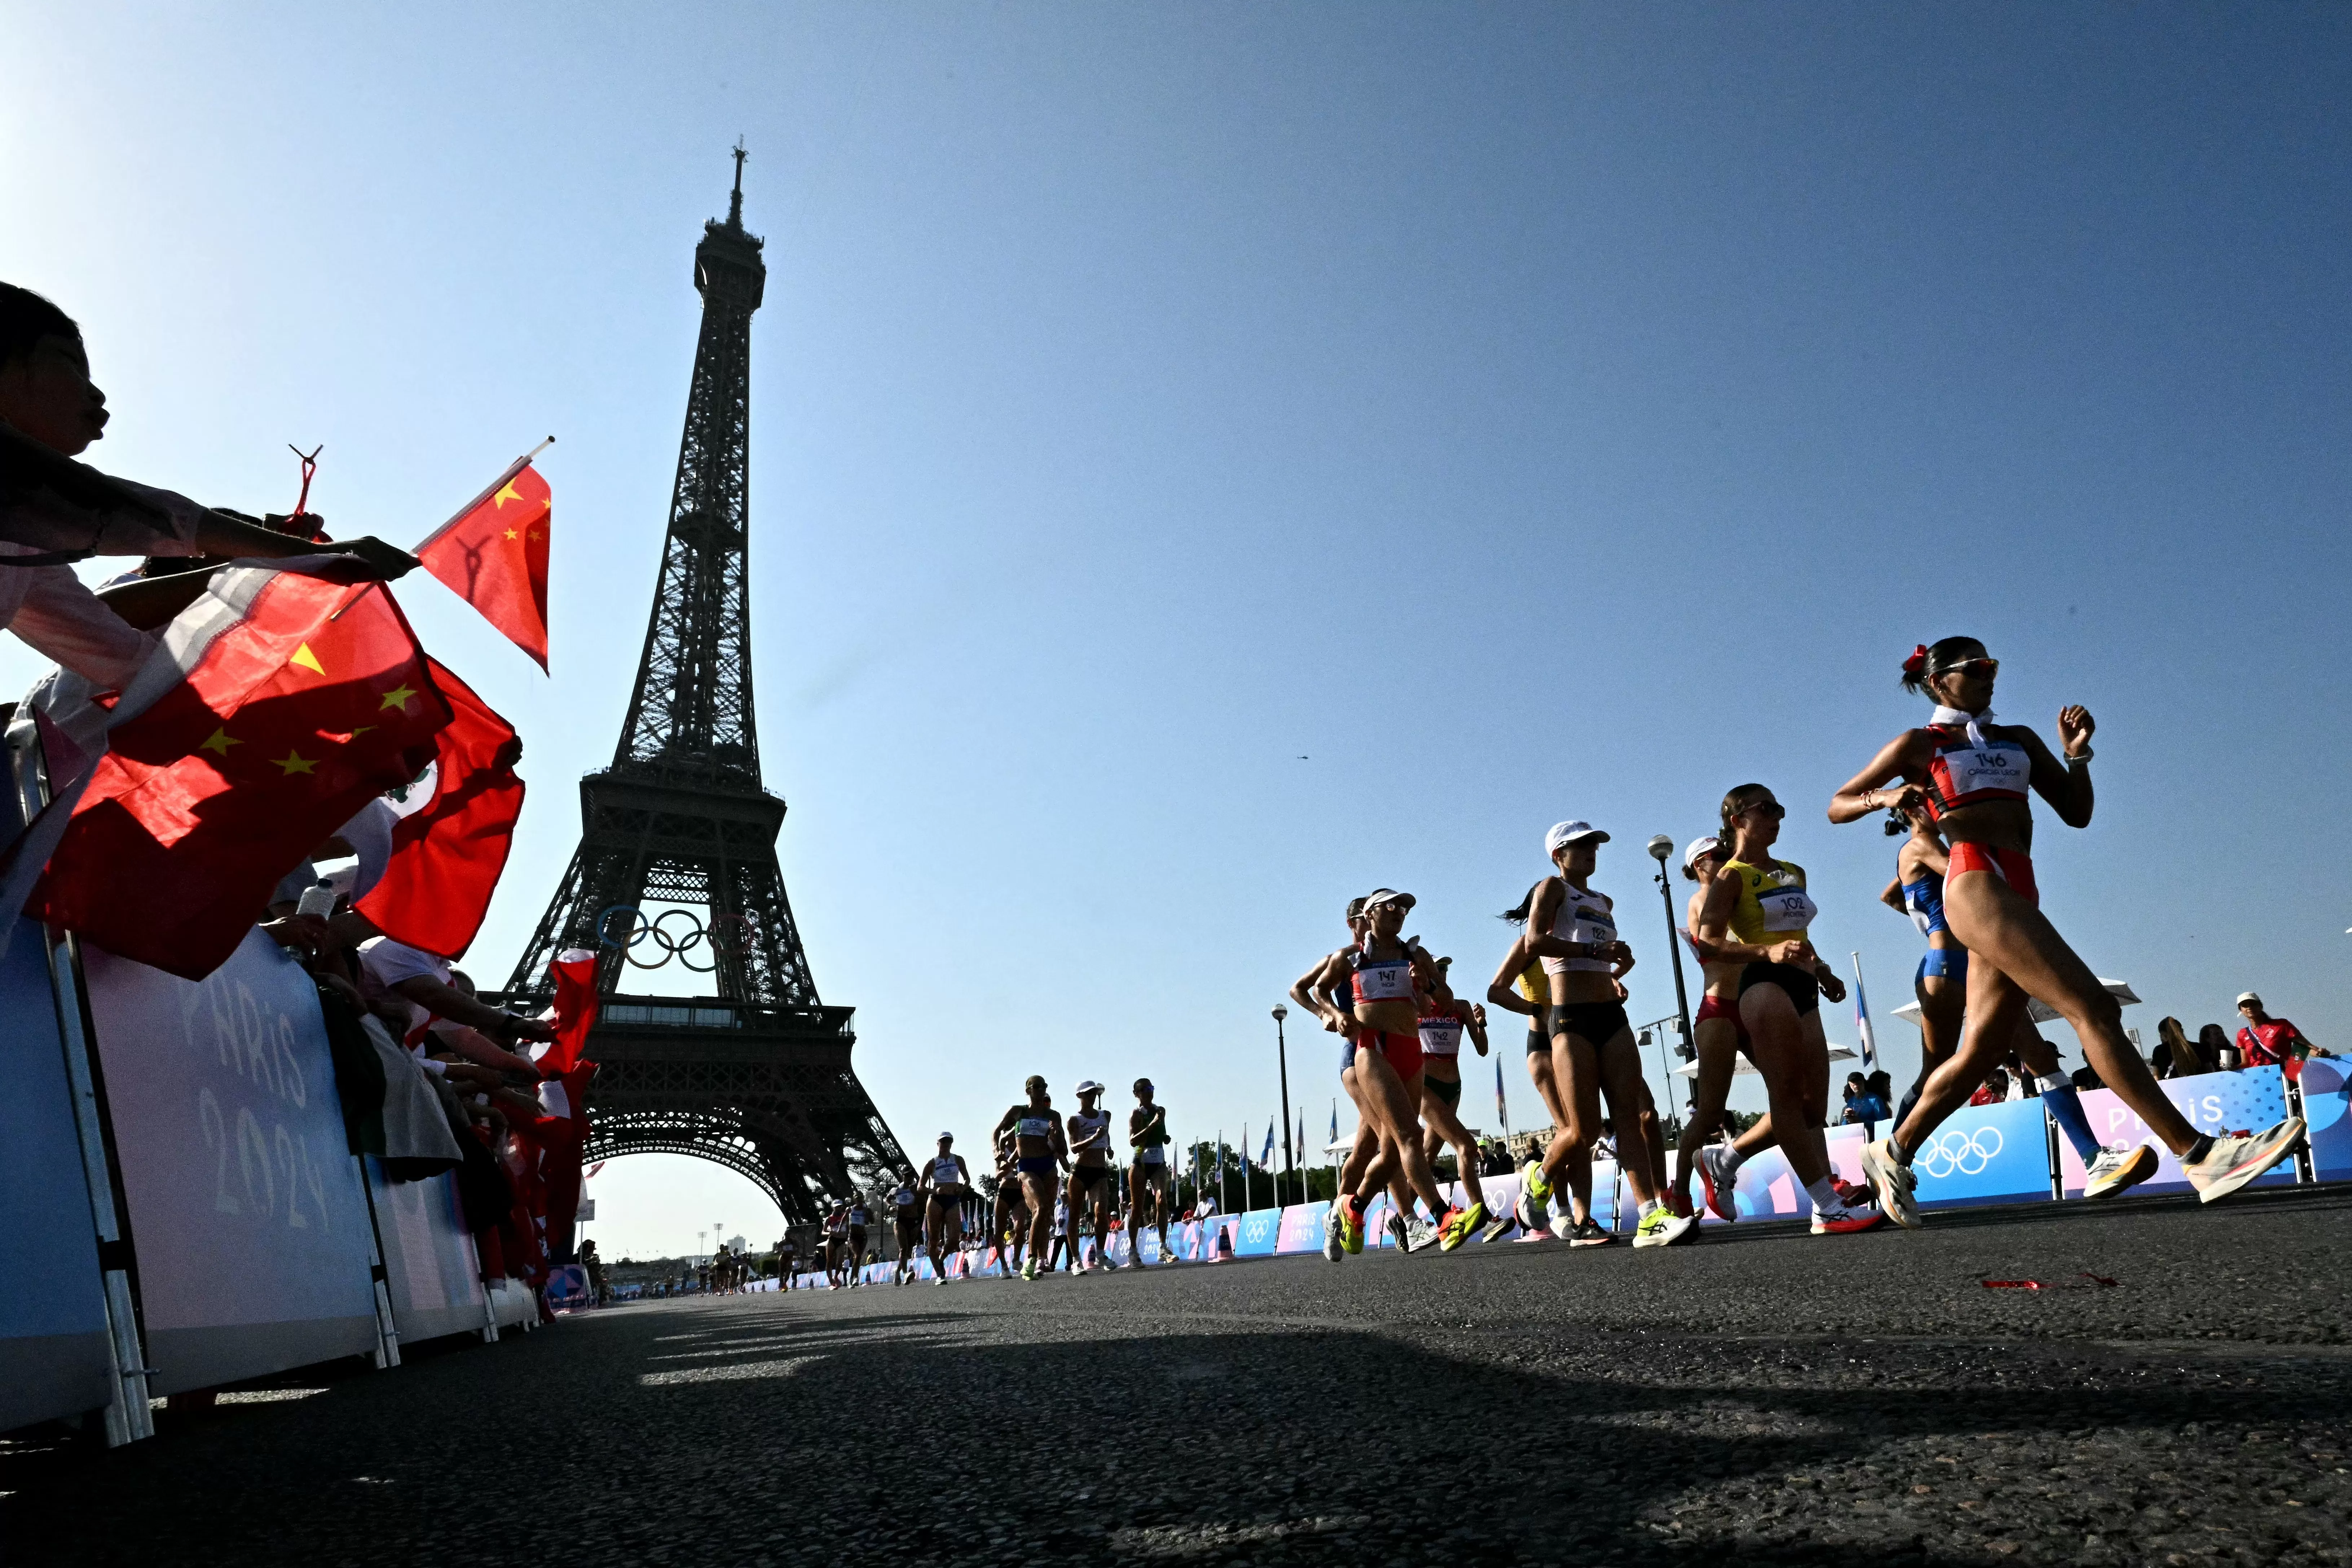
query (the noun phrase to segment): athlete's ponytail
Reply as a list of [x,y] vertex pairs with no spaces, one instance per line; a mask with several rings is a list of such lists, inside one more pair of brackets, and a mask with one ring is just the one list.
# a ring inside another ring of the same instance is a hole
[[1737,820],[1741,812],[1740,803],[1745,796],[1759,791],[1767,791],[1769,787],[1759,783],[1749,783],[1737,786],[1726,795],[1720,805],[1720,835],[1726,859],[1730,858],[1738,838]]
[[1979,639],[1967,637],[1948,637],[1932,645],[1920,645],[1903,661],[1901,683],[1905,689],[1916,695],[1931,695],[1929,681],[1932,676],[1944,670],[1958,660],[1957,656],[1969,652],[1982,654],[1983,645]]
[[1517,924],[1524,923],[1529,915],[1536,889],[1531,887],[1528,894],[1512,909],[1505,911],[1496,918]]

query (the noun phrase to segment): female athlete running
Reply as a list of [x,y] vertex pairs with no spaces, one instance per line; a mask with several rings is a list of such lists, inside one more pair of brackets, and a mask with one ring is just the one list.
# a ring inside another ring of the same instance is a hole
[[928,1251],[933,1264],[937,1284],[948,1283],[951,1259],[961,1250],[962,1205],[971,1193],[969,1170],[962,1157],[952,1152],[953,1134],[944,1131],[938,1137],[936,1155],[927,1164],[922,1180],[927,1195],[926,1220]]
[[[1570,1116],[1554,1073],[1549,1023],[1549,982],[1541,960],[1529,954],[1522,931],[1489,984],[1488,1004],[1529,1018],[1525,1059],[1528,1075],[1556,1129],[1567,1126]],[[1547,1230],[1573,1246],[1610,1245],[1613,1233],[1599,1226],[1591,1214],[1591,1163],[1590,1149],[1580,1145],[1570,1154],[1566,1171],[1570,1213],[1555,1217],[1528,1195],[1524,1180],[1510,1215],[1489,1224],[1481,1239],[1494,1240],[1514,1223],[1534,1235]],[[1517,907],[1499,917],[1524,927],[1536,891],[1532,888]]]
[[[1379,1133],[1381,1156],[1393,1160],[1405,1185],[1426,1204],[1447,1250],[1459,1246],[1467,1234],[1455,1223],[1460,1213],[1444,1200],[1423,1145],[1419,1116],[1423,1067],[1416,994],[1434,982],[1435,970],[1426,952],[1400,940],[1404,918],[1416,902],[1411,895],[1382,888],[1367,896],[1362,912],[1368,928],[1360,946],[1349,954],[1347,981],[1354,1033],[1357,1101]],[[1362,1190],[1339,1198],[1345,1233],[1361,1238]],[[1327,1005],[1337,1007],[1337,984],[1326,984]]]
[[1148,1079],[1139,1079],[1132,1087],[1139,1104],[1130,1113],[1129,1144],[1134,1152],[1130,1167],[1131,1194],[1128,1229],[1131,1260],[1136,1265],[1143,1264],[1142,1237],[1147,1227],[1156,1226],[1160,1263],[1175,1262],[1166,1234],[1175,1189],[1167,1155],[1171,1139],[1166,1126],[1166,1110],[1154,1101],[1154,1087]]
[[1977,638],[1949,637],[1916,648],[1904,666],[1902,684],[1937,703],[1927,727],[1905,731],[1832,798],[1830,820],[1850,822],[1887,806],[1932,815],[1950,843],[1942,905],[1948,928],[1969,952],[1966,1028],[1956,1052],[1930,1078],[1911,1114],[1889,1136],[1865,1147],[1863,1163],[1885,1211],[1907,1227],[1918,1225],[1912,1152],[2011,1046],[2030,995],[2052,1007],[2076,1031],[2092,1068],[2173,1153],[2203,1202],[2227,1196],[2286,1158],[2305,1135],[2303,1120],[2294,1116],[2247,1137],[2200,1135],[2166,1097],[2121,1030],[2120,1006],[2040,910],[2032,861],[2031,792],[2042,795],[2063,823],[2080,828],[2090,822],[2095,799],[2089,772],[2095,721],[2079,704],[2062,708],[2057,721],[2063,761],[2029,727],[1997,724],[1991,706],[1999,666]]
[[902,1285],[916,1270],[916,1260],[920,1250],[924,1214],[918,1176],[906,1176],[895,1188],[892,1197],[896,1259],[892,1281],[894,1286]]
[[1821,996],[1842,1002],[1844,984],[1811,948],[1806,933],[1815,911],[1802,868],[1771,855],[1785,812],[1768,787],[1751,783],[1732,790],[1721,803],[1722,836],[1729,854],[1705,891],[1694,940],[1704,960],[1741,963],[1738,1016],[1748,1037],[1750,1054],[1766,1083],[1771,1116],[1784,1156],[1814,1205],[1814,1235],[1864,1231],[1883,1222],[1884,1215],[1847,1202],[1834,1184],[1823,1130],[1829,1083],[1827,1045],[1818,1008]]
[[[1068,1179],[1068,1242],[1074,1273],[1115,1268],[1107,1243],[1116,1173],[1111,1163],[1110,1113],[1099,1108],[1104,1086],[1089,1079],[1076,1087],[1080,1108],[1067,1119],[1066,1133],[1074,1162]],[[1094,1240],[1093,1258],[1086,1258],[1083,1244],[1090,1218]]]
[[1370,928],[1364,911],[1364,898],[1350,899],[1344,912],[1349,944],[1326,956],[1292,985],[1289,998],[1323,1021],[1325,1029],[1341,1037],[1339,1080],[1358,1112],[1358,1126],[1351,1150],[1338,1176],[1335,1198],[1326,1214],[1323,1252],[1328,1260],[1336,1262],[1350,1252],[1360,1252],[1364,1237],[1360,1219],[1364,1197],[1389,1185],[1400,1211],[1411,1208],[1411,1196],[1399,1177],[1401,1163],[1384,1152],[1381,1119],[1366,1107],[1356,1066],[1357,1025],[1349,998],[1354,962]]
[[1462,1002],[1450,990],[1447,973],[1452,959],[1436,959],[1433,976],[1420,1007],[1419,1034],[1423,1060],[1422,1115],[1426,1124],[1424,1153],[1433,1163],[1446,1145],[1454,1151],[1465,1202],[1447,1221],[1439,1237],[1444,1251],[1457,1247],[1487,1219],[1475,1141],[1458,1118],[1462,1088],[1458,1056],[1465,1028],[1482,1058],[1489,1052],[1485,1007]]
[[992,1221],[991,1244],[1005,1274],[1019,1270],[1027,1246],[1032,1211],[1026,1201],[1026,1188],[1020,1171],[1013,1134],[1002,1131],[995,1135],[997,1190]]
[[[1611,899],[1587,887],[1607,834],[1580,820],[1558,823],[1546,834],[1545,848],[1559,873],[1538,884],[1531,896],[1524,943],[1543,963],[1551,990],[1549,1021],[1553,1070],[1567,1114],[1541,1161],[1530,1161],[1523,1175],[1529,1207],[1549,1202],[1554,1184],[1568,1180],[1570,1153],[1590,1150],[1600,1134],[1603,1097],[1618,1133],[1618,1168],[1638,1200],[1645,1236],[1660,1228],[1650,1217],[1662,1208],[1649,1142],[1655,1121],[1645,1122],[1638,1050],[1616,981],[1633,965],[1633,952],[1617,936]],[[1669,1212],[1670,1222],[1696,1223]]]
[[[1919,1007],[1923,1068],[1895,1115],[1897,1128],[1909,1116],[1934,1071],[1952,1057],[1962,1037],[1969,952],[1950,931],[1942,900],[1948,865],[1948,848],[1927,811],[1890,812],[1889,833],[1911,829],[1898,854],[1897,876],[1881,898],[1910,919],[1930,943],[1915,973],[1915,996]],[[2149,1145],[2108,1149],[2100,1144],[2083,1112],[2075,1086],[2060,1067],[2058,1054],[2024,1013],[2019,1014],[2013,1050],[2053,1122],[2063,1131],[2086,1170],[2085,1199],[2108,1197],[2154,1175],[2160,1163]]]
[[[1684,876],[1698,885],[1687,905],[1684,937],[1702,962],[1703,996],[1693,1027],[1696,1066],[1693,1086],[1692,1112],[1679,1142],[1673,1207],[1678,1215],[1693,1214],[1689,1185],[1694,1169],[1700,1175],[1708,1208],[1726,1222],[1738,1219],[1734,1190],[1738,1164],[1774,1142],[1769,1112],[1729,1145],[1711,1142],[1722,1118],[1738,1054],[1752,1054],[1738,1012],[1740,963],[1706,959],[1708,931],[1702,923],[1708,891],[1728,857],[1720,837],[1710,836],[1692,841],[1683,857]],[[1684,1235],[1696,1238],[1696,1227]]]
[[1029,1256],[1022,1269],[1022,1279],[1034,1281],[1038,1276],[1038,1257],[1050,1244],[1054,1213],[1060,1184],[1060,1168],[1067,1162],[1068,1149],[1059,1117],[1054,1114],[1045,1078],[1033,1074],[1025,1082],[1027,1102],[1012,1107],[1000,1121],[997,1131],[1013,1134],[1016,1172],[1032,1214],[1029,1234]]

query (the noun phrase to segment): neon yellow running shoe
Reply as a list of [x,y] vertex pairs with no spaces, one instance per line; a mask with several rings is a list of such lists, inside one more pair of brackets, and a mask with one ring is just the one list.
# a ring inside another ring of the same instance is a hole
[[1662,1204],[1653,1209],[1639,1221],[1633,1245],[1636,1248],[1661,1247],[1669,1243],[1668,1225],[1675,1218],[1670,1208]]
[[1455,1207],[1449,1210],[1443,1222],[1440,1232],[1441,1251],[1450,1252],[1457,1248],[1483,1226],[1486,1217],[1486,1211],[1482,1202],[1475,1202],[1466,1209]]
[[1523,1173],[1524,1188],[1529,1197],[1538,1204],[1548,1204],[1552,1194],[1552,1191],[1546,1177],[1540,1162],[1530,1158]]
[[1341,1220],[1340,1244],[1348,1254],[1360,1254],[1363,1248],[1364,1236],[1363,1216],[1360,1208],[1349,1200],[1342,1199],[1339,1205]]

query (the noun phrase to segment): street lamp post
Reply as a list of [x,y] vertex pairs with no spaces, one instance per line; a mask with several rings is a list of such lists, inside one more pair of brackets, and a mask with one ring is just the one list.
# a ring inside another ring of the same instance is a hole
[[1676,922],[1674,918],[1671,886],[1666,867],[1674,849],[1673,839],[1663,834],[1653,837],[1646,846],[1648,853],[1659,863],[1660,868],[1655,879],[1660,889],[1667,924],[1682,1040],[1686,1047],[1694,1043]]
[[1290,1110],[1287,1096],[1286,1049],[1284,1035],[1284,1023],[1287,1016],[1287,1007],[1278,1002],[1272,1009],[1271,1015],[1277,1026],[1277,1048],[1283,1123],[1283,1141],[1286,1173],[1297,1178]]

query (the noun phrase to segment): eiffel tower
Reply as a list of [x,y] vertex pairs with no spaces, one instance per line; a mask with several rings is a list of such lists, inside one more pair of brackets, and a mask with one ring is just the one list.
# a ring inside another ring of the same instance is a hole
[[[552,994],[547,965],[564,948],[595,950],[604,1006],[587,1054],[602,1065],[590,1093],[589,1161],[647,1152],[707,1158],[751,1178],[795,1224],[819,1220],[821,1202],[912,1173],[909,1163],[852,1069],[852,1008],[820,1003],[784,890],[774,847],[787,807],[761,785],[749,639],[748,396],[750,320],[764,297],[763,242],[741,226],[741,146],[727,219],[709,222],[696,253],[696,286],[705,300],[662,563],[636,682],[612,765],[581,781],[582,841],[507,986],[508,999],[542,1003]],[[710,988],[716,994],[641,994],[639,981],[668,992]]]

